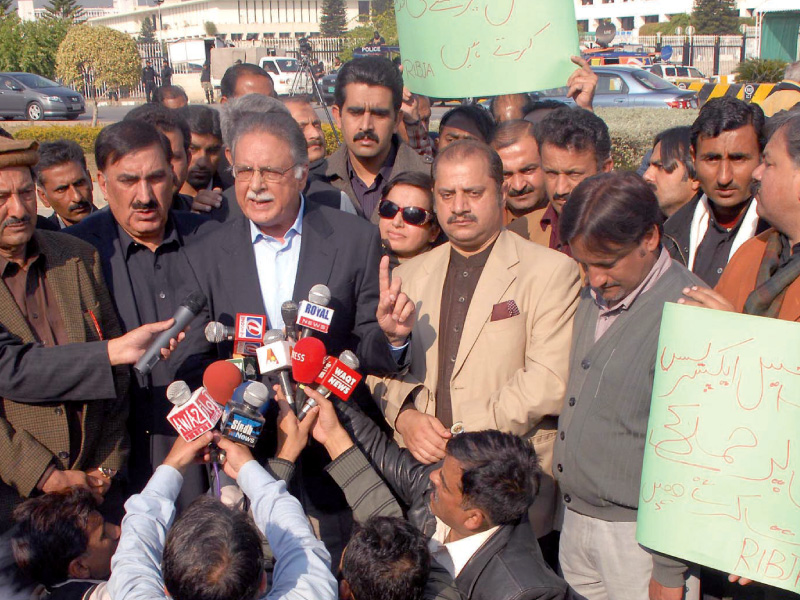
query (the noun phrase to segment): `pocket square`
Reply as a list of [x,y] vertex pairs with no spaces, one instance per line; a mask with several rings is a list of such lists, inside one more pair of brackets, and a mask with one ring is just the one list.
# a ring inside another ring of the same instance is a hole
[[495,304],[492,309],[491,322],[493,322],[509,318],[520,314],[519,308],[514,300],[510,300],[499,304]]

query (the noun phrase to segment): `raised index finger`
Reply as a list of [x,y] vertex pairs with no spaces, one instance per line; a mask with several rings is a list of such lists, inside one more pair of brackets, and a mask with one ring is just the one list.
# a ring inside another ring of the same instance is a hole
[[589,63],[583,57],[579,56],[572,56],[571,61],[578,66],[585,70],[590,68]]
[[381,260],[379,270],[379,289],[381,293],[389,290],[391,283],[391,279],[389,269],[389,256],[384,256]]

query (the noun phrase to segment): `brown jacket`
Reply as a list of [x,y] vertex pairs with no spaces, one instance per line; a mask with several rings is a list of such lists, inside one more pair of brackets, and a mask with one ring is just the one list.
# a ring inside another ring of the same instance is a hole
[[[125,424],[128,410],[127,393],[129,374],[127,367],[116,367],[115,374],[118,396],[107,400],[87,401],[82,404],[82,436],[80,454],[74,458],[69,456],[70,443],[65,402],[20,403],[8,398],[3,398],[0,424],[0,531],[8,528],[11,509],[22,499],[29,496],[50,464],[64,470],[69,468],[85,470],[101,466],[119,470],[127,458],[128,442]],[[68,235],[38,230],[34,234],[46,261],[48,289],[56,299],[70,343],[76,343],[113,338],[121,334],[110,296],[104,284],[99,256],[91,246]],[[8,331],[26,343],[35,341],[32,331],[7,287],[0,283],[0,319]],[[48,380],[59,378],[59,371],[44,363],[41,367],[42,386],[47,386]],[[83,360],[80,348],[75,347],[75,361]],[[98,334],[92,315],[96,317],[102,336]],[[98,364],[97,369],[110,367]]]
[[[755,289],[757,276],[766,248],[767,240],[774,230],[770,229],[747,241],[734,255],[728,263],[715,289],[733,304],[737,312],[742,312],[746,301],[750,293]],[[783,320],[800,321],[800,277],[788,287],[778,318]]]
[[507,228],[511,231],[523,237],[523,238],[544,246],[549,248],[552,226],[548,223],[543,231],[540,222],[546,212],[547,207],[538,209],[511,221]]

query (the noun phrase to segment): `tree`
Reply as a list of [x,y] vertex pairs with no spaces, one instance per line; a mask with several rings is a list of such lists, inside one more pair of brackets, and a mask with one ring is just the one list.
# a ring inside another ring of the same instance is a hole
[[322,13],[320,19],[320,30],[323,36],[328,37],[342,37],[346,31],[347,25],[346,9],[345,0],[324,0],[322,6]]
[[10,10],[12,6],[12,0],[0,0],[0,17],[8,13]]
[[64,38],[71,23],[61,19],[53,19],[29,21],[22,22],[16,13],[10,13],[0,18],[0,71],[21,71],[39,74],[48,78],[53,78],[55,74],[56,55],[59,44]]
[[738,35],[739,17],[734,0],[695,0],[692,16],[692,24],[695,28],[695,33],[699,35]]
[[155,26],[153,21],[150,17],[146,17],[142,22],[139,35],[137,39],[138,43],[145,44],[153,44],[157,42],[155,34]]
[[393,0],[372,0],[371,5],[371,14],[373,19],[380,15],[384,15],[388,10],[394,10],[394,4]]
[[55,18],[58,19],[65,19],[77,23],[81,22],[85,20],[85,15],[83,10],[76,0],[51,0],[45,7],[45,17],[49,19]]
[[115,89],[122,87],[133,87],[141,81],[141,60],[134,39],[128,35],[106,27],[82,24],[71,27],[57,51],[56,72],[65,84],[74,84],[82,89],[84,93],[93,102],[93,117],[92,126],[96,125],[98,109],[96,89],[100,87]]
[[368,23],[361,25],[349,31],[345,34],[346,42],[345,40],[344,48],[340,54],[340,58],[344,62],[352,58],[354,49],[369,44],[372,39],[375,30],[379,31],[388,46],[398,46],[399,44],[395,12],[393,7],[391,7],[381,14],[374,15]]

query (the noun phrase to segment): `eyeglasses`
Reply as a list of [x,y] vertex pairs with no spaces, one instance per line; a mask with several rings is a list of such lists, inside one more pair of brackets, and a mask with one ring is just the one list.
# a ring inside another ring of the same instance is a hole
[[235,178],[243,182],[250,182],[257,171],[261,178],[269,182],[276,183],[282,181],[284,175],[297,166],[296,163],[283,170],[270,167],[254,167],[242,165],[232,165],[231,170]]
[[[401,213],[403,221],[409,225],[418,226],[422,226],[434,219],[435,215],[433,212],[419,207],[403,207]],[[398,205],[391,201],[384,199],[379,203],[378,212],[380,217],[386,219],[393,219],[401,209]]]

